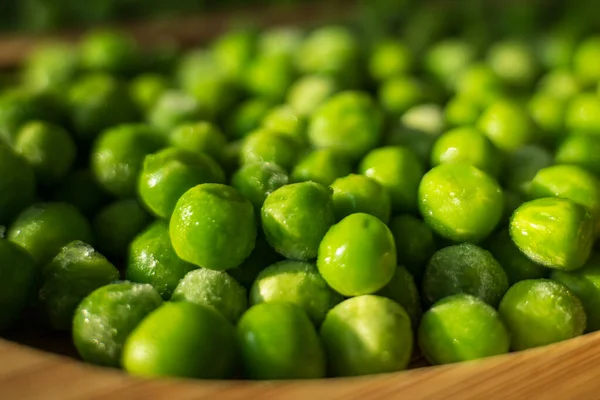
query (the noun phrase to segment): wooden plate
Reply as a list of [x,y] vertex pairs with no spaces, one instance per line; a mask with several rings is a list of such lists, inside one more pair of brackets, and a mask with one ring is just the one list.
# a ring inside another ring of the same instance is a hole
[[148,380],[131,377],[119,371],[90,366],[67,357],[45,352],[0,339],[0,400],[94,399],[98,400],[131,399],[167,399],[171,400],[198,399],[240,400],[251,399],[319,400],[324,399],[382,399],[386,398],[463,400],[476,399],[593,399],[600,398],[600,332],[541,348],[477,361],[438,367],[421,368],[404,372],[366,377],[305,381],[260,382],[232,381],[213,381],[164,379]]

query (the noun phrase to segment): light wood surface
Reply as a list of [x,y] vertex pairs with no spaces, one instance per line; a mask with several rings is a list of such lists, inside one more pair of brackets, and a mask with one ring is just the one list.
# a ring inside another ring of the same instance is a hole
[[595,333],[546,347],[478,361],[439,367],[422,368],[404,372],[369,377],[307,381],[269,382],[175,380],[167,379],[146,380],[130,377],[119,371],[93,367],[63,356],[47,353],[0,339],[0,400],[54,400],[88,399],[103,400],[126,399],[167,399],[171,400],[200,399],[238,400],[247,399],[283,399],[287,400],[354,399],[368,400],[389,398],[462,400],[479,399],[600,399],[600,333]]

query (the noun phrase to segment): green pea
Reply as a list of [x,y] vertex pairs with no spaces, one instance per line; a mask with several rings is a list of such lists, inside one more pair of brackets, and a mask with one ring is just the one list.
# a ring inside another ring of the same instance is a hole
[[330,185],[333,190],[333,201],[336,218],[339,221],[351,214],[358,213],[364,213],[373,215],[380,219],[386,224],[389,220],[391,212],[391,201],[388,193],[383,186],[376,181],[363,175],[351,174],[338,178]]
[[63,90],[70,82],[74,78],[79,66],[78,56],[74,47],[67,43],[59,42],[45,44],[33,50],[27,57],[23,70],[22,77],[25,85],[35,90],[43,91],[52,90]]
[[276,101],[283,100],[288,89],[295,80],[295,73],[291,58],[284,55],[270,55],[268,56],[260,56],[251,61],[244,73],[244,85],[248,92],[255,96],[264,97]]
[[176,127],[168,134],[168,143],[172,146],[198,153],[203,153],[211,157],[218,162],[222,162],[224,155],[224,149],[227,143],[227,138],[216,125],[206,121],[190,123],[183,124]]
[[150,112],[148,117],[149,123],[158,129],[166,132],[181,124],[198,120],[203,119],[205,113],[202,109],[198,101],[192,96],[180,91],[171,90],[163,93],[155,103]]
[[586,332],[592,332],[600,329],[600,306],[598,303],[600,288],[600,267],[598,255],[593,255],[586,263],[583,267],[575,271],[562,271],[556,270],[552,272],[551,278],[556,281],[564,285],[581,301],[587,317]]
[[478,103],[466,97],[455,96],[448,101],[444,110],[445,116],[445,124],[450,127],[473,126],[475,125],[481,114],[482,110]]
[[7,224],[23,209],[31,204],[35,200],[36,192],[36,184],[34,171],[24,158],[18,155],[10,148],[0,142],[0,224]]
[[548,167],[553,164],[553,158],[551,153],[546,149],[537,145],[527,145],[520,148],[506,157],[504,177],[502,177],[504,186],[516,193],[525,195],[528,193],[531,182],[539,170]]
[[499,232],[491,236],[486,243],[486,249],[491,252],[494,257],[500,264],[503,268],[507,276],[510,285],[523,280],[544,278],[548,276],[548,269],[532,261],[520,251],[511,238],[508,229],[504,229]]
[[458,294],[442,299],[424,314],[418,337],[421,350],[428,361],[434,365],[446,364],[477,359],[507,353],[509,349],[510,341],[509,333],[495,309],[476,297],[464,294]]
[[36,282],[36,275],[37,269],[34,260],[25,250],[9,241],[4,239],[0,239],[0,272],[2,275],[2,280],[0,283],[0,307],[2,311],[0,315],[0,332],[9,329],[19,317],[28,304],[33,294]]
[[87,141],[93,140],[102,130],[121,124],[131,122],[137,119],[137,113],[136,108],[125,86],[112,76],[103,74],[90,74],[83,76],[74,82],[68,91],[67,96],[71,123],[78,138]]
[[122,366],[129,374],[145,377],[153,377],[166,376],[211,379],[222,379],[231,377],[235,370],[236,356],[235,329],[226,318],[212,308],[187,302],[168,302],[151,312],[133,331],[125,341],[122,354]]
[[298,51],[303,39],[303,33],[301,29],[294,27],[275,27],[262,32],[258,39],[257,47],[259,54],[270,55],[281,55],[292,56]]
[[432,229],[422,220],[410,214],[402,214],[393,218],[389,224],[390,229],[395,239],[398,265],[404,265],[419,283],[423,276],[426,264],[437,249],[437,243]]
[[80,51],[81,63],[83,68],[90,71],[104,72],[114,74],[127,74],[135,70],[140,65],[140,52],[135,41],[130,37],[122,33],[113,31],[98,31],[90,33],[81,40]]
[[106,206],[97,213],[93,220],[93,226],[98,245],[98,249],[108,256],[115,257],[125,257],[129,244],[135,237],[139,233],[150,223],[151,219],[150,215],[143,209],[135,199],[125,199],[116,201]]
[[469,127],[462,127],[445,132],[436,142],[431,153],[431,166],[449,163],[464,163],[472,165],[493,176],[497,176],[500,171],[502,157],[498,149],[492,144],[490,140],[475,128]]
[[444,124],[445,122],[442,108],[438,105],[433,103],[427,103],[412,107],[406,111],[400,120],[401,124],[408,129],[420,131],[435,137],[440,135],[443,131],[445,127]]
[[490,252],[470,243],[466,243],[447,247],[437,251],[430,260],[426,268],[423,280],[423,298],[430,305],[445,297],[456,294],[464,293],[478,297],[493,307],[497,306],[508,288],[508,279],[502,267]]
[[104,256],[97,252],[89,245],[80,241],[74,241],[63,247],[50,263],[43,267],[43,275],[41,288],[39,292],[40,303],[49,322],[54,329],[61,330],[70,330],[74,314],[79,303],[93,291],[118,279],[119,271]]
[[173,247],[179,257],[186,261],[201,267],[217,270],[225,270],[239,266],[250,254],[254,248],[257,228],[252,204],[235,189],[226,185],[206,183],[197,186],[184,193],[177,203],[170,221],[170,235]]
[[600,134],[600,98],[594,93],[582,93],[572,98],[567,107],[565,113],[565,123],[567,130],[592,134]]
[[444,238],[459,242],[463,241],[478,242],[487,237],[494,229],[500,220],[504,206],[504,200],[501,189],[497,182],[485,173],[473,166],[464,164],[443,164],[434,168],[424,175],[419,187],[419,208],[426,222],[433,230]]
[[525,203],[518,208],[513,215],[510,222],[510,235],[517,246],[528,258],[537,263],[553,269],[572,270],[580,268],[585,262],[590,254],[594,238],[594,222],[590,213],[586,208],[566,199],[558,198],[542,198]]
[[313,75],[307,75],[296,80],[289,89],[287,95],[287,102],[291,108],[301,116],[307,117],[311,115],[328,99],[337,92],[337,86],[334,80],[330,77],[322,75],[315,74]]
[[313,263],[289,260],[276,263],[268,267],[260,272],[253,284],[250,293],[250,303],[255,304],[266,302],[288,302],[301,307],[316,326],[320,326],[330,309],[343,300],[342,296],[331,289],[320,274],[317,268]]
[[424,90],[423,84],[415,78],[407,76],[395,76],[384,81],[379,88],[378,99],[383,109],[392,117],[399,117],[411,107],[425,101]]
[[168,223],[163,221],[156,221],[134,238],[129,247],[125,273],[128,280],[134,282],[151,284],[161,296],[166,300],[170,299],[173,292],[180,281],[187,273],[198,267],[180,259],[175,252],[170,240]]
[[392,210],[398,212],[412,212],[417,210],[417,195],[419,183],[424,173],[423,167],[414,153],[406,147],[396,146],[389,146],[376,149],[367,154],[362,161],[359,168],[360,172],[366,176],[376,181],[384,187],[389,192],[392,204]]
[[270,194],[265,201],[261,211],[262,227],[268,242],[278,253],[288,258],[298,260],[307,260],[314,259],[317,255],[320,243],[328,230],[335,221],[335,216],[332,198],[332,190],[315,182],[302,182],[283,186]]
[[[382,134],[382,115],[371,98],[366,93],[348,91],[337,94],[326,101],[312,116],[308,130],[309,141],[315,148],[332,148],[356,161],[378,145]],[[352,118],[346,117],[352,114]]]
[[481,106],[486,107],[499,99],[503,95],[505,90],[501,80],[493,71],[490,67],[482,64],[473,64],[464,70],[458,77],[456,81],[456,94],[461,97],[469,99]]
[[264,129],[260,129],[249,134],[244,140],[240,152],[240,160],[242,165],[260,162],[270,162],[281,166],[284,170],[289,171],[293,168],[297,161],[300,146],[295,139],[286,134],[279,133]]
[[562,32],[555,31],[544,36],[539,44],[539,56],[540,62],[546,69],[559,68],[570,68],[572,63],[573,55],[577,43],[573,35]]
[[22,247],[30,253],[38,265],[44,265],[56,255],[62,247],[73,241],[80,240],[86,243],[90,243],[92,239],[92,232],[89,222],[74,206],[64,203],[50,203],[37,203],[24,210],[14,221],[7,233],[8,240]]
[[376,293],[376,295],[388,298],[394,301],[403,307],[410,317],[411,321],[411,325],[414,331],[419,325],[422,314],[421,302],[419,293],[413,277],[407,269],[401,266],[397,266],[393,277],[389,283]]
[[412,68],[414,61],[414,56],[410,48],[402,42],[395,40],[387,39],[376,44],[372,50],[369,58],[368,67],[371,78],[381,81],[409,72]]
[[494,145],[500,149],[508,152],[516,150],[520,147],[531,142],[534,138],[534,132],[532,123],[524,107],[513,101],[507,100],[500,100],[491,104],[483,113],[477,123],[478,128],[491,140]]
[[247,294],[245,289],[232,277],[225,272],[221,271],[216,271],[203,268],[188,272],[181,280],[174,291],[170,301],[185,301],[212,307],[221,313],[231,322],[235,324],[248,307]]
[[538,84],[539,90],[540,92],[567,101],[580,92],[580,85],[577,79],[569,69],[557,69],[550,72],[541,78]]
[[126,339],[139,323],[151,312],[162,304],[162,299],[150,285],[120,282],[107,285],[96,289],[83,300],[76,309],[73,320],[73,341],[79,354],[84,361],[101,366],[119,367],[121,359],[122,348]]
[[230,117],[226,122],[228,134],[235,138],[241,138],[258,129],[261,125],[265,117],[273,107],[272,101],[261,98],[251,98],[239,104]]
[[129,87],[130,96],[139,110],[145,113],[149,112],[159,100],[162,95],[170,89],[170,82],[162,75],[151,73],[146,73],[138,76],[130,82]]
[[188,190],[197,185],[204,183],[224,183],[225,179],[224,173],[217,163],[210,157],[202,153],[196,153],[179,148],[172,147],[161,150],[157,153],[146,156],[139,179],[138,188],[138,194],[146,208],[158,217],[168,219],[171,215],[179,198]]
[[488,62],[495,73],[505,82],[516,87],[530,87],[534,82],[537,77],[539,70],[539,66],[531,48],[526,43],[516,40],[506,40],[498,42],[491,47],[488,53]]
[[319,149],[311,152],[298,162],[291,173],[291,177],[294,182],[313,181],[328,186],[332,184],[337,179],[346,176],[352,172],[352,165],[350,160],[345,156],[331,149]]
[[216,61],[228,76],[235,77],[239,77],[250,62],[254,54],[256,46],[256,32],[249,29],[238,29],[224,34],[215,40],[211,47],[211,52]]
[[547,345],[578,336],[584,332],[586,325],[586,315],[580,300],[565,286],[557,282],[544,279],[519,281],[509,289],[499,306],[499,312],[511,335],[511,350],[522,350]]
[[271,109],[265,116],[262,122],[262,128],[280,133],[286,134],[293,138],[298,142],[303,145],[307,143],[306,132],[306,120],[289,106],[285,105]]
[[143,166],[143,161],[147,155],[156,151],[162,147],[164,140],[152,128],[145,125],[122,125],[107,130],[95,141],[90,158],[92,170],[95,178],[104,189],[114,195],[122,198],[134,196],[136,193],[138,178]]
[[596,36],[592,36],[580,43],[578,47],[577,47],[573,56],[573,68],[579,80],[584,84],[596,84],[596,82],[600,80],[600,70],[596,67],[600,61],[600,37]]
[[279,188],[288,184],[289,179],[287,173],[278,164],[257,162],[258,163],[246,164],[236,171],[232,178],[231,185],[235,188],[251,202],[256,212],[260,211],[268,195]]
[[566,101],[556,96],[550,95],[543,92],[537,92],[530,100],[528,104],[529,113],[534,123],[541,128],[545,135],[554,138],[563,133],[565,121],[565,117]]
[[396,266],[396,250],[393,235],[387,226],[378,218],[368,214],[359,213],[350,215],[331,227],[324,236],[319,248],[317,265],[322,276],[333,289],[345,296],[355,296],[375,293],[389,283],[393,276]]
[[426,54],[424,63],[426,70],[449,88],[455,87],[456,81],[475,59],[475,50],[472,45],[465,41],[454,39],[445,39],[433,45]]
[[563,164],[576,165],[584,168],[600,177],[600,139],[594,135],[580,134],[569,134],[559,144],[556,150],[555,158],[555,162]]
[[77,150],[74,142],[70,135],[62,128],[58,126],[40,121],[32,121],[23,126],[15,139],[14,149],[25,158],[34,169],[38,182],[47,185],[53,184],[63,179],[69,172],[75,160]]
[[252,379],[316,379],[325,377],[325,356],[322,345],[316,332],[308,317],[301,308],[293,304],[281,302],[257,304],[248,310],[242,317],[237,327],[237,335],[241,353],[241,358],[245,374]]
[[402,306],[387,298],[370,295],[365,295],[348,299],[339,304],[329,312],[320,330],[320,335],[324,344],[329,364],[329,369],[334,376],[354,376],[401,371],[407,368],[410,359],[413,346],[413,334],[411,329],[410,318]]

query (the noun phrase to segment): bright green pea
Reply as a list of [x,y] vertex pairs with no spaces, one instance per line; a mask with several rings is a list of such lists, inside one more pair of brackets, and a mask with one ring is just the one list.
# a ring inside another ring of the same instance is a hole
[[288,258],[298,260],[307,260],[314,259],[317,255],[320,243],[328,230],[335,221],[335,216],[332,198],[332,190],[315,182],[303,182],[283,186],[270,194],[265,201],[261,211],[262,227],[268,242],[278,253]]
[[77,307],[73,320],[73,341],[79,354],[84,361],[94,364],[104,366],[119,367],[123,345],[128,336],[141,321],[152,311],[162,304],[162,300],[158,293],[149,285],[126,282],[119,282],[100,287],[87,296]]
[[146,156],[139,179],[138,188],[139,197],[148,210],[158,217],[168,219],[171,215],[179,198],[188,190],[197,185],[204,183],[225,183],[225,173],[212,158],[202,153],[196,153],[179,148],[171,147]]
[[478,128],[491,140],[494,145],[500,149],[508,152],[513,151],[530,142],[534,139],[534,132],[533,125],[524,107],[513,101],[507,100],[500,100],[491,104],[483,113],[477,123]]
[[75,160],[77,150],[74,142],[69,133],[62,128],[52,124],[40,121],[32,121],[23,126],[15,139],[14,149],[25,158],[34,169],[38,182],[46,185],[50,185],[56,183],[64,178],[70,170]]
[[568,69],[558,69],[550,72],[541,78],[538,84],[539,92],[550,95],[564,100],[568,100],[580,92],[580,85],[573,73]]
[[144,160],[147,155],[156,151],[162,147],[164,141],[151,127],[141,125],[122,125],[107,130],[95,141],[90,158],[92,169],[95,178],[104,189],[114,195],[122,198],[134,196],[136,192],[139,173],[142,169]]
[[490,67],[482,64],[473,64],[464,70],[459,76],[456,81],[456,94],[461,97],[469,99],[483,107],[487,106],[498,100],[504,94],[504,88],[500,79],[493,71]]
[[352,172],[352,165],[350,160],[345,156],[331,149],[319,149],[311,152],[298,162],[291,173],[291,177],[294,182],[313,181],[328,186],[332,184],[337,179],[346,176]]
[[64,246],[74,241],[79,240],[89,244],[92,240],[92,232],[89,222],[74,206],[64,203],[50,203],[37,203],[24,210],[14,221],[7,233],[7,239],[28,251],[40,266],[44,265],[52,259],[60,250]]
[[227,75],[233,78],[239,77],[250,62],[255,52],[257,35],[253,30],[247,29],[233,30],[222,35],[214,41],[211,47],[211,53],[219,67],[222,68]]
[[552,272],[551,278],[556,281],[565,285],[581,301],[587,317],[586,332],[592,332],[600,329],[600,306],[599,302],[600,286],[600,260],[597,255],[593,255],[586,263],[583,267],[575,271],[562,271],[556,270]]
[[419,328],[419,345],[426,359],[434,365],[446,364],[479,359],[509,352],[510,340],[509,333],[495,309],[476,297],[464,294],[458,294],[442,299],[424,314],[422,323]]
[[397,266],[393,277],[390,282],[375,294],[379,296],[385,297],[390,299],[402,306],[410,317],[413,330],[416,330],[419,325],[422,314],[421,301],[418,289],[414,279],[410,272],[402,266]]
[[51,262],[43,267],[41,287],[39,293],[40,304],[49,322],[54,329],[61,330],[71,330],[73,316],[78,305],[81,301],[96,289],[119,279],[119,271],[104,256],[97,252],[89,245],[80,241],[75,241],[64,246]]
[[406,369],[410,360],[413,346],[413,335],[409,316],[402,306],[387,298],[370,295],[365,295],[348,299],[339,304],[329,312],[320,330],[320,335],[324,344],[331,373],[336,377],[365,375],[400,371]]
[[168,223],[164,221],[156,221],[132,240],[129,249],[125,273],[127,279],[134,282],[151,284],[161,296],[166,300],[170,299],[173,292],[180,281],[187,273],[197,268],[197,266],[186,262],[180,259],[175,252],[170,240]]
[[600,176],[600,139],[594,135],[580,134],[570,134],[560,142],[556,150],[555,161],[562,164],[578,165],[599,176]]
[[220,162],[223,158],[224,149],[227,143],[227,138],[215,124],[205,121],[183,124],[176,127],[168,134],[168,143],[172,146],[198,153],[204,153],[214,159],[215,161]]
[[260,34],[257,45],[258,53],[266,55],[284,55],[291,56],[295,54],[301,45],[303,38],[303,32],[301,29],[294,27],[277,27],[266,30]]
[[465,97],[456,96],[448,101],[444,110],[445,116],[445,124],[450,127],[471,126],[475,125],[481,114],[482,110],[479,104]]
[[431,165],[434,166],[441,164],[452,163],[464,163],[472,165],[493,176],[497,176],[500,171],[502,156],[499,151],[491,142],[488,138],[475,128],[469,127],[462,127],[448,131],[438,138],[432,150],[431,157]]
[[346,296],[355,296],[375,293],[389,283],[393,276],[396,266],[396,250],[393,236],[390,230],[381,220],[374,216],[362,213],[357,213],[350,215],[331,227],[325,235],[319,247],[317,265],[322,276],[333,289]]
[[368,67],[371,78],[381,81],[409,72],[412,68],[414,61],[414,56],[410,48],[400,41],[396,40],[387,39],[376,44],[372,50],[369,58]]
[[226,185],[205,183],[197,186],[184,193],[177,203],[170,221],[170,235],[173,247],[180,258],[197,266],[217,270],[225,270],[239,266],[250,254],[254,248],[257,228],[252,204],[235,189]]
[[572,98],[565,112],[565,124],[567,129],[577,132],[593,134],[600,134],[600,97],[593,93],[582,93]]
[[74,77],[78,69],[79,63],[78,56],[74,47],[68,43],[59,42],[44,44],[29,54],[25,63],[22,75],[25,85],[34,89],[42,91],[49,90],[63,90]]
[[333,190],[333,202],[335,210],[336,218],[339,221],[351,214],[358,213],[364,213],[374,215],[387,224],[391,213],[391,200],[389,194],[384,187],[374,180],[362,175],[351,174],[338,178],[330,185]]
[[272,163],[259,163],[247,164],[236,171],[232,178],[231,185],[235,188],[251,202],[257,212],[260,210],[265,200],[270,193],[283,186],[288,184],[288,176],[284,170],[276,164]]
[[475,245],[468,243],[450,246],[437,251],[430,260],[426,268],[423,280],[423,289],[422,293],[425,301],[430,305],[448,296],[461,293],[465,293],[479,298],[494,307],[498,305],[509,286],[506,274],[497,260],[493,257],[491,253]]
[[151,73],[147,73],[138,76],[130,82],[129,87],[130,96],[140,111],[146,113],[150,111],[158,101],[162,95],[170,89],[170,82],[162,75]]
[[240,160],[242,165],[260,162],[271,162],[281,166],[284,170],[289,171],[293,168],[297,161],[300,149],[300,146],[296,140],[288,135],[264,129],[260,129],[249,134],[244,140],[240,152]]
[[80,46],[80,52],[81,64],[83,68],[90,71],[111,73],[112,74],[127,74],[135,70],[140,65],[140,52],[135,41],[130,37],[123,33],[112,31],[97,31],[87,34],[82,40]]
[[475,50],[472,45],[465,41],[454,39],[446,39],[431,46],[425,57],[425,67],[429,73],[433,75],[447,87],[451,88],[456,85],[456,81],[475,59]]
[[543,92],[538,92],[529,100],[528,107],[531,118],[542,131],[551,138],[558,136],[563,133],[565,118],[566,101],[556,96],[550,95]]
[[360,172],[366,176],[380,183],[389,193],[391,198],[393,211],[402,212],[412,212],[417,210],[417,195],[419,184],[424,172],[423,167],[414,153],[406,147],[396,146],[389,146],[376,149],[367,154],[362,161],[359,168]]
[[247,292],[235,279],[223,271],[215,271],[203,268],[199,268],[186,274],[181,280],[175,289],[170,301],[185,301],[212,307],[221,313],[231,322],[235,324],[248,307]]
[[287,260],[271,265],[259,273],[250,292],[250,304],[256,304],[266,302],[288,302],[301,307],[316,326],[320,326],[330,309],[343,300],[342,296],[329,287],[313,263]]
[[600,69],[598,66],[600,62],[600,36],[592,36],[580,43],[573,56],[573,68],[577,76],[582,83],[587,85],[596,84],[600,79]]
[[415,278],[419,283],[423,276],[426,264],[437,249],[437,243],[432,229],[422,220],[410,214],[402,214],[393,218],[389,224],[390,229],[395,239],[397,258],[399,265],[405,266]]
[[125,199],[116,201],[106,206],[97,213],[93,220],[93,226],[98,248],[102,253],[108,256],[121,258],[125,256],[130,243],[151,221],[151,217],[139,204],[136,199]]
[[33,259],[25,250],[8,240],[0,239],[0,272],[2,275],[2,280],[0,283],[0,308],[2,312],[0,315],[0,332],[9,329],[21,314],[28,304],[33,294],[36,283],[37,268]]
[[580,300],[565,286],[557,282],[544,279],[519,281],[509,289],[499,306],[499,312],[511,335],[511,350],[522,350],[546,345],[579,336],[584,332],[586,325],[586,315]]
[[258,129],[261,125],[265,116],[270,112],[273,106],[272,101],[261,98],[251,98],[241,103],[233,112],[230,118],[226,122],[227,131],[230,136],[236,138],[241,138]]
[[222,379],[229,378],[235,373],[236,351],[235,329],[227,319],[213,308],[186,302],[166,302],[148,315],[133,331],[126,340],[123,347],[121,364],[124,370],[133,375],[145,377],[155,377],[164,376],[213,379]]
[[504,186],[508,189],[520,194],[527,195],[531,181],[539,170],[548,167],[553,164],[553,158],[551,153],[546,149],[537,145],[525,145],[506,157],[504,176],[502,176]]
[[[340,152],[355,160],[359,159],[379,144],[382,133],[382,116],[374,101],[365,93],[348,91],[337,94],[326,101],[312,116],[308,130],[309,141],[315,148],[331,148]],[[348,118],[349,114],[353,118]]]
[[180,91],[171,90],[163,93],[158,99],[150,111],[148,116],[148,120],[152,126],[163,131],[167,132],[181,124],[203,119],[206,113],[201,107],[198,101],[192,96]]
[[383,109],[392,117],[399,117],[410,108],[425,101],[424,90],[423,84],[415,78],[408,76],[394,76],[381,83],[378,94],[378,99]]
[[316,75],[307,75],[296,80],[289,89],[287,95],[287,102],[292,109],[300,115],[307,117],[311,115],[329,98],[337,91],[337,86],[334,80],[327,76],[314,74]]
[[550,268],[564,270],[572,270],[580,268],[585,262],[590,254],[594,238],[594,222],[590,213],[586,208],[566,199],[558,198],[542,198],[525,203],[518,208],[513,215],[510,222],[510,234],[517,247],[532,261]]
[[501,189],[497,182],[485,173],[473,166],[465,164],[443,164],[434,168],[424,175],[419,187],[419,208],[426,222],[433,230],[444,238],[459,242],[465,241],[476,242],[483,240],[492,232],[500,220],[504,206],[504,200]]
[[285,105],[283,106],[275,107],[266,114],[262,122],[262,128],[280,133],[286,134],[295,139],[302,145],[306,144],[307,140],[306,135],[306,120],[289,106]]
[[400,120],[401,124],[408,129],[420,131],[435,137],[440,135],[444,129],[444,120],[443,109],[438,104],[432,103],[427,103],[411,107],[403,114]]
[[255,305],[243,315],[237,326],[237,334],[241,355],[241,359],[245,374],[252,379],[314,379],[323,378],[326,372],[325,357],[322,345],[315,329],[304,311],[296,305],[284,302],[268,302]]
[[138,118],[136,108],[125,86],[112,76],[103,74],[90,74],[83,76],[74,82],[68,91],[67,98],[71,123],[74,129],[74,133],[81,139],[88,141],[93,140],[99,133],[108,128],[121,124],[134,121]]
[[31,204],[35,200],[36,192],[36,187],[35,174],[33,168],[29,165],[25,159],[18,155],[10,148],[0,142],[0,224],[3,225],[8,223],[23,209]]
[[283,100],[288,89],[295,80],[295,73],[291,58],[285,55],[271,55],[267,56],[263,55],[258,57],[251,61],[244,73],[244,79],[245,88],[253,95],[270,99],[276,101]]
[[516,40],[507,40],[498,42],[491,47],[488,52],[488,62],[493,70],[502,80],[511,85],[518,87],[530,87],[534,82],[537,77],[539,70],[539,66],[531,48],[526,43]]

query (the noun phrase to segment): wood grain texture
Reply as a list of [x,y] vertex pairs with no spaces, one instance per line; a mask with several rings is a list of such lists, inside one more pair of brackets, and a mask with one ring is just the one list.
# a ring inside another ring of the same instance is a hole
[[547,347],[466,363],[417,369],[405,372],[368,377],[306,381],[260,382],[230,381],[201,381],[166,379],[146,380],[128,376],[119,371],[93,367],[65,357],[36,350],[0,339],[0,399],[11,400],[93,399],[98,400],[131,399],[167,399],[171,400],[198,399],[242,400],[251,398],[296,400],[313,399],[352,399],[371,400],[389,398],[446,400],[495,399],[591,399],[600,397],[600,333],[594,333]]

